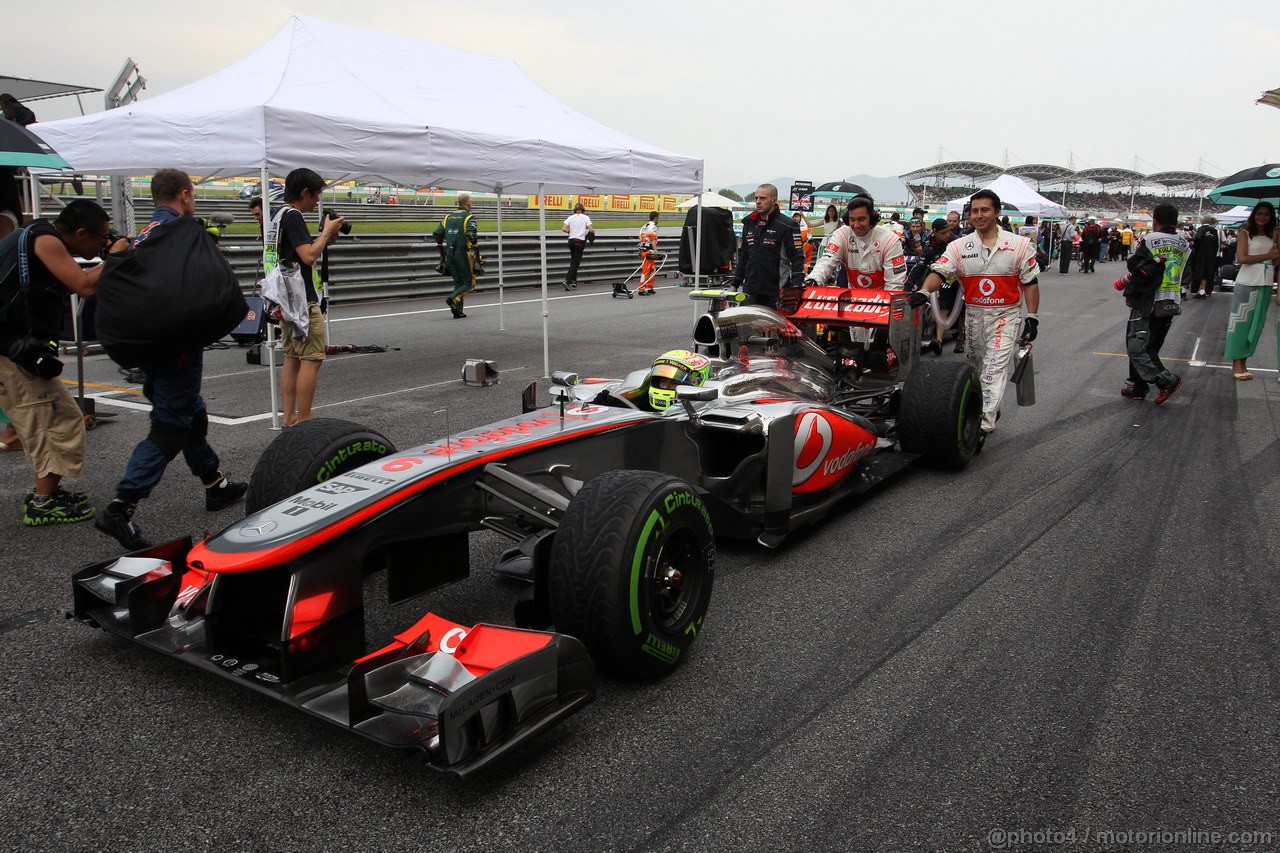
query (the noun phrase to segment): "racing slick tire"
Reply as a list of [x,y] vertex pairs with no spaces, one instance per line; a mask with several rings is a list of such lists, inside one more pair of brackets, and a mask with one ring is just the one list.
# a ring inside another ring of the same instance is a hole
[[967,466],[978,450],[982,410],[982,402],[979,378],[968,363],[961,362],[920,361],[913,370],[903,388],[897,432],[904,452],[919,454],[927,466],[948,470],[961,470]]
[[359,424],[341,419],[312,419],[285,429],[262,453],[251,475],[245,505],[247,515],[256,512],[341,473],[396,452],[394,445],[383,435]]
[[548,571],[548,597],[556,630],[581,640],[599,668],[630,677],[645,678],[664,675],[678,665],[703,626],[711,595],[715,554],[713,528],[707,508],[694,489],[679,478],[655,472],[622,470],[604,473],[587,482],[571,500],[553,540]]

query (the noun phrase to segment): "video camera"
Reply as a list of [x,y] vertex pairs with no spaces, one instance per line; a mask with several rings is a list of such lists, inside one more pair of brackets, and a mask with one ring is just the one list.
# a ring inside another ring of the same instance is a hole
[[[339,230],[344,236],[350,234],[352,230],[352,223],[344,221]],[[342,218],[340,215],[329,209],[325,209],[323,215],[325,220]]]

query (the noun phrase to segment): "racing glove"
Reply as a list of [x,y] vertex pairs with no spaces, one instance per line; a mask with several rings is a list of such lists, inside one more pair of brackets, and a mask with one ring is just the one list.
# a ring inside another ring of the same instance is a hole
[[1039,321],[1037,316],[1033,315],[1029,315],[1025,318],[1021,338],[1022,342],[1031,342],[1037,339]]
[[929,295],[923,290],[916,290],[908,294],[908,303],[913,308],[921,307],[929,303]]

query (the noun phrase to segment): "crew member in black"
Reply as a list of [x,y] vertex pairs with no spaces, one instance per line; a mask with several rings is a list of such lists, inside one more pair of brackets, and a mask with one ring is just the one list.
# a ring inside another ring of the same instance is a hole
[[777,308],[784,257],[789,269],[789,286],[803,286],[804,272],[803,244],[799,229],[793,221],[782,213],[777,204],[777,187],[771,184],[763,184],[758,187],[754,196],[756,211],[744,219],[742,241],[734,267],[732,282],[748,296],[744,304]]

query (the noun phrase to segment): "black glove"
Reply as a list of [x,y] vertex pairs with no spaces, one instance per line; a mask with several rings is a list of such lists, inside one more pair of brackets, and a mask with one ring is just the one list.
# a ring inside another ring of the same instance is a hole
[[913,308],[921,307],[929,303],[929,295],[924,290],[917,290],[908,294],[908,303]]
[[1024,324],[1021,336],[1021,340],[1025,342],[1031,342],[1036,339],[1038,332],[1038,326],[1039,320],[1035,317],[1028,316],[1024,320]]

